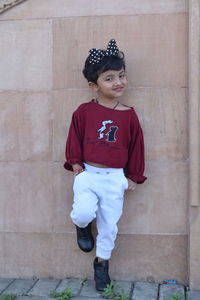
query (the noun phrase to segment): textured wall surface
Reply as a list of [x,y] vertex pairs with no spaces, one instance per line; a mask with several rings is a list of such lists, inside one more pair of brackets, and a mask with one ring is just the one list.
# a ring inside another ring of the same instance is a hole
[[189,100],[189,112],[188,116],[189,122],[189,190],[189,284],[192,290],[200,290],[200,278],[199,274],[200,264],[200,258],[199,254],[200,246],[200,155],[199,157],[200,149],[200,134],[199,130],[200,118],[199,110],[200,88],[200,67],[199,69],[200,61],[200,0],[193,0],[189,2],[189,45],[188,49],[189,55],[189,93],[188,92]]
[[142,2],[138,0],[108,1],[79,0],[74,2],[66,0],[29,0],[1,15],[0,20],[0,132],[1,136],[0,151],[0,244],[0,276],[16,277],[89,277],[93,276],[92,263],[95,253],[82,254],[76,245],[75,229],[69,217],[72,200],[72,189],[73,175],[63,169],[65,145],[68,128],[72,113],[79,104],[89,100],[94,96],[89,89],[81,73],[84,60],[90,48],[95,47],[100,48],[105,47],[110,38],[115,38],[120,49],[125,52],[129,85],[123,99],[124,103],[135,107],[141,121],[145,137],[146,153],[146,173],[148,180],[133,193],[127,191],[123,217],[119,223],[119,234],[110,264],[111,275],[114,279],[149,280],[176,279],[183,283],[188,283],[187,255],[188,233],[187,221],[188,179],[187,66],[188,14],[187,1],[181,0],[146,0]]

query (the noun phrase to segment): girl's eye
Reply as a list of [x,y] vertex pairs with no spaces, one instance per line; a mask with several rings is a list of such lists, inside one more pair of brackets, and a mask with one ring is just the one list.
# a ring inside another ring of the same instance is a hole
[[125,77],[125,74],[122,74],[118,77],[123,78]]
[[106,81],[111,81],[112,79],[112,77],[108,77],[107,76]]

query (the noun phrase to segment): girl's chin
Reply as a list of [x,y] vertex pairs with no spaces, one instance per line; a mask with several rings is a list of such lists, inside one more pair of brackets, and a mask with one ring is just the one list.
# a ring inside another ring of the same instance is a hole
[[103,98],[106,99],[104,98],[108,99],[113,100],[117,98],[122,96],[124,94],[124,90],[120,91],[119,93],[119,91],[117,92],[113,91],[115,92],[111,94],[100,95],[99,93],[99,99]]

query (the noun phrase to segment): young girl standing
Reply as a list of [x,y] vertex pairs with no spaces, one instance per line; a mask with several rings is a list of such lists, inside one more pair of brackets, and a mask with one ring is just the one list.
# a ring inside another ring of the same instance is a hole
[[147,178],[143,175],[144,169],[144,148],[143,135],[138,118],[134,109],[125,105],[120,102],[120,98],[123,94],[127,84],[125,68],[124,54],[117,47],[115,40],[110,40],[106,50],[95,49],[91,49],[85,63],[83,74],[88,81],[89,85],[97,94],[97,98],[90,101],[79,106],[73,114],[66,145],[66,161],[64,165],[65,168],[74,172],[75,176],[73,188],[74,194],[73,208],[71,214],[72,221],[76,226],[78,244],[81,250],[85,252],[90,252],[94,246],[94,240],[91,231],[91,223],[95,217],[98,232],[96,240],[96,257],[94,261],[94,277],[96,284],[96,289],[102,291],[110,281],[108,269],[108,262],[115,244],[115,241],[118,229],[117,224],[122,214],[124,197],[124,192],[126,189],[135,190],[137,183],[143,183]]

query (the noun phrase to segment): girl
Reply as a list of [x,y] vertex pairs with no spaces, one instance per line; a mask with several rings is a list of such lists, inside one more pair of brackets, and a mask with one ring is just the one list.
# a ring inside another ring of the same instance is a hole
[[106,50],[95,49],[91,49],[85,63],[83,73],[88,82],[90,87],[97,93],[97,98],[90,101],[79,106],[73,115],[66,144],[66,161],[64,165],[65,168],[74,172],[75,178],[73,187],[74,195],[73,208],[71,214],[72,221],[76,226],[78,245],[83,252],[90,252],[94,246],[94,240],[91,231],[91,224],[93,219],[96,218],[97,229],[98,233],[96,240],[96,257],[94,261],[94,277],[96,284],[96,289],[102,291],[110,281],[108,269],[108,261],[113,250],[118,229],[117,224],[122,214],[124,195],[124,191],[127,189],[134,191],[136,187],[137,183],[143,183],[146,178],[143,174],[144,170],[144,148],[143,135],[138,118],[134,109],[125,105],[120,102],[120,98],[123,94],[127,85],[127,81],[126,77],[124,55],[118,48],[114,39],[111,39]]

